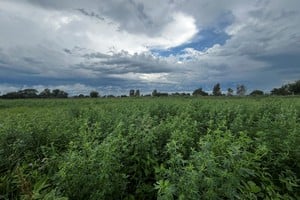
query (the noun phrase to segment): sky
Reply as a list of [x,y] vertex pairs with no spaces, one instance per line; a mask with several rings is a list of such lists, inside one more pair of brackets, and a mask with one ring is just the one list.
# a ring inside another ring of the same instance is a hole
[[223,91],[230,87],[235,90],[238,84],[244,84],[249,92],[255,89],[260,89],[267,92],[274,88],[300,79],[300,0],[150,0],[0,0],[0,94],[27,88],[34,88],[40,91],[46,88],[64,90],[71,95],[86,94],[93,90],[99,91],[101,95],[111,94],[115,95],[128,94],[130,89],[139,89],[143,95],[155,89],[162,92],[191,92],[200,87],[209,92],[216,83],[220,83]]

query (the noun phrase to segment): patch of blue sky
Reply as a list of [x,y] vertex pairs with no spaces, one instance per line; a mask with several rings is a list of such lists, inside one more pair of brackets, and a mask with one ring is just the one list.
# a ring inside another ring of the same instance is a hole
[[204,29],[198,32],[196,36],[189,42],[172,48],[166,49],[152,49],[151,52],[158,55],[163,57],[167,57],[171,55],[179,55],[184,54],[184,49],[189,48],[191,48],[200,51],[205,51],[205,50],[210,48],[217,44],[222,45],[224,45],[227,40],[230,39],[230,35],[228,35],[225,31],[226,27],[227,27],[233,23],[234,19],[234,17],[231,12],[223,12],[219,17],[219,19],[216,24],[212,24],[209,28]]
[[212,47],[217,44],[222,45],[226,44],[225,43],[230,37],[226,32],[222,31],[212,28],[208,29],[206,29],[202,31],[201,31],[196,35],[192,41],[179,46],[167,49],[151,49],[152,53],[157,54],[163,57],[167,57],[171,55],[179,55],[184,53],[184,49],[189,48],[191,48],[200,51],[204,51],[209,48]]

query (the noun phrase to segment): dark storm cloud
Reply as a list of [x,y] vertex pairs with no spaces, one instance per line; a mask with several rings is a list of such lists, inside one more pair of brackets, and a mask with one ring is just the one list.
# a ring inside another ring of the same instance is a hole
[[88,62],[83,62],[77,65],[78,68],[82,68],[91,70],[101,72],[101,74],[123,74],[132,72],[133,73],[166,73],[174,71],[171,64],[162,61],[156,58],[151,55],[140,54],[130,55],[126,52],[110,55],[106,55],[98,52],[96,53],[85,54],[82,56],[90,61]]
[[267,72],[271,74],[277,73],[286,78],[287,78],[291,75],[293,75],[296,77],[300,77],[300,58],[298,54],[278,54],[280,55],[256,56],[255,59],[268,63],[268,67],[264,68],[261,72]]

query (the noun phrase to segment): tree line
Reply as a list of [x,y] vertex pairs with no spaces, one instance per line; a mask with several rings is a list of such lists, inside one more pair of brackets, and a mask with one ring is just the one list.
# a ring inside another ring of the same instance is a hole
[[[300,80],[299,80],[292,83],[282,85],[280,88],[274,88],[270,91],[269,95],[300,95]],[[234,91],[232,88],[228,88],[226,94],[222,93],[220,83],[218,83],[213,87],[212,94],[214,96],[232,96],[234,95]],[[242,84],[236,86],[236,95],[239,96],[245,96],[247,92],[246,86]],[[194,96],[206,96],[210,95],[201,88],[197,88],[199,89],[194,90],[193,95]],[[255,96],[264,95],[267,93],[265,93],[261,90],[256,89],[249,93],[250,96]]]
[[[9,92],[1,96],[0,98],[7,99],[14,99],[35,98],[68,98],[69,94],[64,91],[59,89],[55,89],[51,90],[47,88],[39,93],[37,89],[25,89],[14,92]],[[300,95],[300,80],[293,83],[285,84],[278,88],[274,88],[270,91],[270,95]],[[222,93],[221,86],[222,84],[218,83],[213,86],[212,96],[235,96],[233,95],[241,96],[245,96],[247,92],[246,86],[242,84],[237,85],[236,89],[235,94],[233,88],[228,88],[226,93]],[[171,96],[191,96],[191,93],[179,93],[177,92],[172,94],[159,92],[155,89],[151,94],[143,95],[140,94],[140,90],[135,90],[131,89],[128,96],[122,95],[117,97],[131,97],[150,96],[156,97]],[[99,91],[92,91],[87,95],[80,94],[72,97],[77,98],[97,98],[101,97]],[[192,96],[209,96],[210,94],[202,89],[203,88],[199,88],[193,91]],[[251,96],[256,96],[265,95],[265,93],[261,90],[254,90],[248,94]],[[117,96],[111,95],[101,96],[105,98],[108,97],[115,97]]]
[[279,88],[274,88],[271,92],[271,94],[276,95],[300,95],[300,80],[296,81],[294,83],[286,84]]
[[40,92],[40,93],[35,89],[26,89],[20,90],[16,92],[10,92],[5,94],[1,96],[1,98],[8,99],[14,99],[33,98],[68,98],[68,93],[64,91],[59,89],[55,89],[51,90],[47,88]]
[[[218,84],[214,85],[212,92],[212,96],[233,96],[234,94],[234,90],[232,88],[228,88],[226,94],[222,93],[221,87],[220,83],[216,83]],[[245,95],[247,91],[245,85],[237,85],[236,91],[236,95],[240,96],[244,96]],[[194,90],[193,95],[194,96],[206,96],[210,95],[201,88],[197,88],[199,89]],[[255,94],[259,91],[259,94],[262,95],[264,94],[264,92],[259,90],[254,90],[256,91]],[[250,95],[254,95],[252,93],[251,91]]]

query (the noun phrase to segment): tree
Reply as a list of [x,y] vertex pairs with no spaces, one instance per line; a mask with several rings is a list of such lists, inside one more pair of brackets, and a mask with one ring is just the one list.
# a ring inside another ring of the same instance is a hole
[[240,96],[244,96],[246,93],[246,88],[242,83],[241,85],[237,85],[237,95]]
[[216,96],[221,96],[222,94],[221,90],[220,83],[216,83],[218,84],[214,85],[213,90],[213,95]]
[[291,95],[292,93],[289,88],[289,85],[283,85],[283,86],[279,88],[275,88],[271,91],[271,95]]
[[255,90],[253,91],[248,95],[253,96],[257,96],[264,95],[264,92],[260,90]]
[[23,89],[25,90],[20,90],[17,92],[10,92],[2,96],[2,98],[16,99],[17,98],[38,98],[38,94],[37,96],[38,91],[35,89]]
[[58,96],[60,92],[60,90],[59,89],[55,89],[51,91],[53,92],[52,93],[53,97],[58,97]]
[[129,96],[132,97],[134,96],[135,92],[132,88],[129,93]]
[[10,92],[8,93],[7,93],[3,95],[2,94],[2,98],[7,99],[12,99],[21,98],[19,97],[17,92]]
[[136,90],[134,96],[139,97],[140,95],[140,91],[138,90]]
[[156,96],[161,97],[167,97],[168,95],[168,93],[164,93],[158,92]]
[[64,91],[60,90],[57,95],[56,97],[59,98],[68,98],[68,93]]
[[39,95],[41,98],[50,98],[51,97],[51,93],[50,89],[47,88],[43,90]]
[[291,95],[291,93],[287,88],[283,87],[279,88],[275,88],[272,90],[271,91],[271,95]]
[[38,96],[37,92],[38,93],[39,92],[35,89],[23,89],[25,90],[20,90],[18,93],[20,98],[37,98]]
[[53,91],[52,89],[52,93],[51,96],[57,98],[67,98],[68,97],[68,93],[67,93],[63,91],[58,89],[54,89]]
[[299,95],[300,95],[300,80],[296,81],[294,81],[296,82],[288,85],[289,89],[289,90],[292,94]]
[[154,89],[152,93],[152,96],[157,96],[157,94],[158,94],[156,89]]
[[271,95],[290,95],[294,94],[295,95],[299,95],[300,93],[300,80],[298,80],[293,83],[287,84],[284,85],[279,88],[273,88],[272,92],[271,90]]
[[170,94],[166,93],[157,92],[156,88],[154,91],[153,89],[152,96],[155,97],[163,97],[170,96],[168,95]]
[[232,88],[228,88],[227,91],[227,96],[233,96],[233,92],[234,92]]
[[91,99],[92,98],[96,98],[99,97],[99,92],[95,91],[91,91],[90,94]]
[[192,94],[194,96],[208,96],[208,92],[207,94],[206,92],[201,89],[203,88],[199,88],[195,90],[194,90]]

